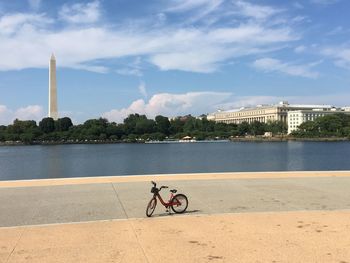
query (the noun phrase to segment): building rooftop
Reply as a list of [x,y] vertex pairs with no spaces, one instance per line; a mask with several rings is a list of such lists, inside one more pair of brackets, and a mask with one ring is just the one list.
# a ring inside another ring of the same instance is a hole
[[224,110],[219,110],[216,112],[214,113],[228,113],[233,112],[246,111],[258,109],[264,109],[274,107],[282,107],[295,108],[314,109],[330,109],[335,108],[335,107],[331,105],[307,104],[290,104],[286,101],[284,101],[277,104],[264,104],[258,105],[254,107],[243,107],[238,109]]

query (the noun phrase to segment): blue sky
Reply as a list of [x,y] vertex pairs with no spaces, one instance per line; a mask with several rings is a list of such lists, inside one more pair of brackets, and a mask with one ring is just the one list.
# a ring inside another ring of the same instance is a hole
[[195,115],[219,110],[287,100],[293,103],[328,104],[343,106],[350,105],[350,21],[349,17],[350,2],[346,0],[261,1],[225,0],[158,0],[148,1],[130,0],[58,1],[40,0],[0,0],[0,124],[10,124],[14,118],[39,120],[47,114],[48,80],[48,64],[51,53],[55,53],[57,59],[58,97],[60,116],[70,116],[76,124],[90,118],[105,117],[112,121],[120,122],[129,114],[136,112],[153,117],[159,114],[174,116],[190,113]]

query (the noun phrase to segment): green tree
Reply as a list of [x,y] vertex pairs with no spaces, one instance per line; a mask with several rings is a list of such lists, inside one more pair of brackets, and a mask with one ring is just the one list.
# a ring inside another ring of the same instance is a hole
[[54,118],[46,117],[48,118],[43,118],[39,123],[39,127],[42,132],[45,133],[50,133],[54,131],[55,129],[55,123],[53,119]]
[[165,135],[169,135],[170,131],[170,123],[168,118],[160,115],[159,115],[155,117],[156,126],[156,130],[161,133]]
[[170,126],[169,131],[170,129],[170,134],[176,135],[175,134],[181,133],[183,132],[183,128],[185,124],[186,123],[179,118],[176,118],[170,121]]
[[242,122],[242,123],[238,125],[238,132],[240,136],[243,136],[249,133],[250,130],[250,126],[248,122]]
[[155,121],[141,118],[137,120],[134,130],[135,134],[139,134],[152,133],[156,130],[156,126]]
[[325,135],[329,135],[333,134],[334,135],[340,133],[340,130],[341,132],[343,122],[342,121],[342,116],[340,115],[333,114],[331,115],[327,115],[319,118],[315,120],[315,123],[318,127],[321,134]]
[[265,127],[264,123],[262,123],[258,121],[253,121],[250,125],[250,133],[255,136],[258,135],[263,135],[265,131]]
[[72,128],[73,124],[70,118],[69,117],[65,117],[63,118],[59,118],[55,123],[55,130],[58,131],[68,131],[71,126]]
[[23,143],[27,144],[31,144],[33,141],[35,137],[36,136],[32,133],[23,133],[20,135],[20,139]]
[[111,123],[111,125],[110,123],[106,129],[106,133],[108,137],[110,137],[114,136],[114,137],[110,139],[120,139],[124,134],[125,136],[124,125],[122,124],[118,124],[118,125],[115,123]]
[[147,117],[144,115],[135,114],[131,114],[125,119],[124,120],[124,125],[126,133],[126,134],[130,134],[135,133],[136,124],[141,121],[143,120],[147,120]]
[[283,134],[287,133],[288,128],[286,124],[287,123],[285,123],[281,121],[268,121],[265,127],[265,130],[269,132],[270,132],[275,135],[278,134]]

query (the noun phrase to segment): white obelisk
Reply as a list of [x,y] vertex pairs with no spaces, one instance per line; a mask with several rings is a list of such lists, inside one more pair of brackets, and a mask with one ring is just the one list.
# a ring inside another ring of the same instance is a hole
[[50,117],[57,121],[58,118],[57,100],[57,96],[56,77],[56,60],[54,54],[51,55],[51,56],[49,68],[49,113],[48,117]]

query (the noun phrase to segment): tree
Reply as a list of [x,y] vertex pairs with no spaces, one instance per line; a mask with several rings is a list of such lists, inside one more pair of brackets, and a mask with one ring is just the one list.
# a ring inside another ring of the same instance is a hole
[[322,134],[327,135],[332,134],[339,133],[342,127],[342,116],[340,115],[333,114],[331,115],[327,115],[319,118],[315,120],[315,124],[319,127],[319,130]]
[[185,122],[183,121],[179,118],[176,118],[170,121],[170,129],[169,127],[170,134],[177,134],[183,132],[183,129]]
[[250,130],[250,126],[248,122],[243,122],[239,125],[238,126],[238,132],[240,136],[243,136],[247,134]]
[[126,133],[129,134],[135,133],[136,123],[142,120],[147,120],[147,117],[144,115],[135,114],[131,114],[125,119],[124,120],[124,125]]
[[[111,139],[116,139],[120,138],[124,135],[125,135],[124,129],[124,125],[122,124],[118,124],[112,123],[111,125],[110,123],[106,129],[106,132],[107,136],[111,138]],[[113,138],[112,137],[113,135]]]
[[282,121],[268,121],[265,127],[265,130],[269,132],[272,132],[272,134],[282,134],[287,133],[287,131],[288,129],[286,124]]
[[37,126],[35,121],[31,120],[24,120],[26,121],[15,119],[12,125],[9,125],[9,131],[12,133],[20,134],[25,132],[25,131],[29,129],[36,128]]
[[70,118],[69,117],[65,117],[63,118],[59,118],[55,123],[55,130],[58,131],[68,131],[71,126],[72,128],[73,124]]
[[253,121],[250,125],[250,133],[255,136],[258,135],[263,135],[265,131],[264,123],[262,123],[258,121]]
[[144,119],[142,118],[138,120],[137,121],[134,130],[136,134],[139,134],[152,133],[155,131],[156,125],[155,126],[155,121],[147,119],[148,118]]
[[54,131],[55,129],[55,123],[53,119],[54,118],[46,117],[48,118],[43,118],[39,123],[39,127],[42,132],[45,133],[50,133]]
[[159,115],[155,117],[156,127],[157,131],[166,135],[169,135],[170,131],[170,123],[168,118],[160,115]]

